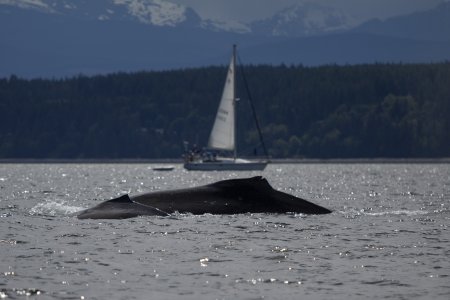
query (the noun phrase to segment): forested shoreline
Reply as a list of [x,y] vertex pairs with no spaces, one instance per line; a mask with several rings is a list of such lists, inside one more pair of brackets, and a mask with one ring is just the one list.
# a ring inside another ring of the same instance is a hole
[[[319,67],[289,66],[244,66],[245,73],[269,153],[274,158],[399,158],[450,157],[450,62],[432,64],[382,64],[347,66],[330,65]],[[61,79],[23,79],[12,76],[0,80],[0,158],[178,158],[183,154],[185,141],[201,146],[206,145],[222,90],[227,67],[207,67],[202,68],[155,72],[121,73],[89,77],[83,76]],[[242,82],[238,83],[238,152],[245,157],[262,153],[262,149],[256,149],[258,138]]]

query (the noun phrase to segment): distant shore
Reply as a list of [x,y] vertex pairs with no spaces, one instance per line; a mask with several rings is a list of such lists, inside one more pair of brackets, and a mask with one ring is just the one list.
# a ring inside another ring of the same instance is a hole
[[[450,163],[450,158],[343,158],[321,159],[315,159],[287,158],[285,159],[271,159],[270,162],[274,164],[373,164],[446,164]],[[10,159],[0,159],[0,164],[182,164],[184,160],[180,159],[131,159],[127,158],[121,159],[51,159],[47,158],[43,159],[27,158],[12,158]]]

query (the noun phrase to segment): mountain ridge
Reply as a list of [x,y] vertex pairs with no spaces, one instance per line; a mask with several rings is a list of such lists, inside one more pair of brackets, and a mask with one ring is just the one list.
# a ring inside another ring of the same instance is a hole
[[281,36],[300,37],[322,34],[348,29],[355,26],[356,22],[350,16],[339,10],[314,3],[306,2],[290,6],[278,12],[271,17],[263,20],[252,22],[250,26],[255,33],[261,33],[267,35]]
[[352,31],[383,35],[394,37],[408,38],[413,39],[427,41],[450,41],[450,2],[443,2],[436,7],[426,11],[393,17],[385,20],[373,19],[363,23],[352,29]]
[[[92,75],[123,71],[162,70],[226,64],[232,44],[238,44],[245,63],[260,64],[301,64],[305,65],[338,64],[353,64],[383,62],[434,62],[450,60],[450,27],[438,30],[439,26],[450,21],[450,3],[445,3],[432,10],[364,24],[351,28],[352,18],[343,16],[336,21],[326,22],[326,15],[322,16],[325,23],[318,23],[311,27],[299,15],[318,8],[317,6],[297,6],[297,10],[292,11],[291,21],[280,25],[278,34],[274,35],[266,30],[258,30],[239,23],[225,23],[218,27],[213,21],[202,20],[190,7],[176,6],[174,11],[167,15],[170,5],[161,0],[120,0],[78,1],[77,8],[72,0],[60,1],[58,6],[52,6],[51,0],[0,0],[0,34],[3,38],[0,43],[3,54],[0,58],[0,78],[14,74],[26,77],[57,77],[81,74]],[[129,9],[139,11],[139,5],[151,5],[141,11],[143,20],[129,13]],[[405,30],[415,19],[422,30]],[[280,13],[267,23],[275,24],[284,14]],[[289,29],[291,24],[298,24],[297,29]],[[433,24],[425,25],[433,19]],[[330,31],[330,24],[335,24]]]

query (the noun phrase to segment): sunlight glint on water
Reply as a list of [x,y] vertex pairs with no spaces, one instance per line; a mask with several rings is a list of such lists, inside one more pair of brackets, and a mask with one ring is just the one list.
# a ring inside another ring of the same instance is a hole
[[205,173],[185,172],[179,165],[173,172],[155,172],[150,165],[100,164],[56,164],[44,165],[2,164],[0,168],[0,257],[0,296],[15,299],[39,298],[52,299],[158,299],[297,299],[302,296],[308,299],[417,298],[447,299],[450,294],[449,274],[450,236],[448,229],[450,196],[450,166],[445,164],[285,164],[271,165],[262,173],[276,189],[302,197],[334,210],[331,215],[309,216],[298,214],[273,215],[265,214],[247,214],[226,216],[178,214],[167,217],[143,217],[125,220],[78,220],[72,215],[78,211],[124,193],[137,193],[202,185],[224,179],[261,175],[256,172],[217,172]]

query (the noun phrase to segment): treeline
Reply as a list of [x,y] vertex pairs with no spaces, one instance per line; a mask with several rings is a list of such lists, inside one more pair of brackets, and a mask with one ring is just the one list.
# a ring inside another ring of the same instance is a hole
[[[450,63],[432,64],[377,64],[373,65],[306,67],[300,66],[246,66],[244,69],[269,153],[273,157],[343,158],[352,157],[450,157]],[[21,79],[14,76],[0,80],[0,158],[179,158],[184,150],[183,141],[201,146],[206,144],[222,91],[226,70],[225,66],[158,72],[121,73],[92,77],[80,76],[64,79]],[[262,154],[253,120],[242,81],[238,85],[238,152],[242,155]]]

